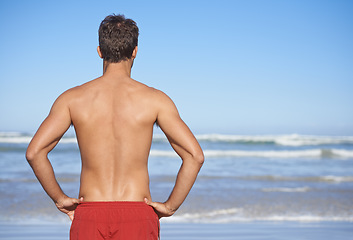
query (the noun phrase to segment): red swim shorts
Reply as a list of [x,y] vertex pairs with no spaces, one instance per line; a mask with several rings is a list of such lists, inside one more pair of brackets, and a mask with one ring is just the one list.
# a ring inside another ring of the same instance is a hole
[[79,204],[75,211],[74,219],[71,226],[70,233],[70,240],[99,240],[103,239],[136,240],[158,240],[159,236],[159,220],[157,215],[152,208],[143,202],[84,202]]

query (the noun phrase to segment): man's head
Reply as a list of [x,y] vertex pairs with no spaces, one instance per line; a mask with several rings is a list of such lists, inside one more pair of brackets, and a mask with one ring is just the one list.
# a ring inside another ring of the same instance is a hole
[[134,50],[138,44],[138,40],[139,30],[136,24],[133,20],[124,18],[124,15],[108,15],[102,22],[99,28],[99,42],[100,54],[104,61],[111,63],[115,63],[126,60],[131,59]]

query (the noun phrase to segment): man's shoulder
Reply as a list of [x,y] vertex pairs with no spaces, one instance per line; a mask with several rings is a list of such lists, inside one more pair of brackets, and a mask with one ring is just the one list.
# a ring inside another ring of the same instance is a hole
[[59,95],[55,102],[57,103],[61,103],[66,105],[70,105],[71,102],[76,99],[77,100],[80,96],[84,95],[82,94],[84,90],[84,89],[83,85],[79,85],[81,86],[76,86],[69,89],[68,89]]
[[78,93],[82,91],[82,85],[80,86],[76,86],[66,90],[67,91],[65,91],[57,98],[62,99],[63,99],[67,100],[71,98],[75,97],[75,95],[80,94]]
[[94,91],[98,86],[99,85],[99,81],[98,80],[102,77],[98,77],[98,78],[88,81],[82,84],[68,89],[60,95],[66,98],[76,98],[79,96],[83,96],[85,93],[86,92]]
[[140,90],[144,93],[148,95],[154,99],[165,98],[167,97],[168,98],[167,94],[166,94],[162,91],[158,89],[147,85],[141,82],[134,80],[138,85]]
[[166,101],[171,101],[171,99],[166,93],[161,90],[157,89],[153,87],[148,87],[148,91],[150,95],[156,102],[160,104]]
[[176,107],[172,99],[164,92],[158,89],[151,87],[149,87],[150,95],[150,99],[152,100],[153,104],[153,105],[157,110],[158,112],[172,109],[176,109]]

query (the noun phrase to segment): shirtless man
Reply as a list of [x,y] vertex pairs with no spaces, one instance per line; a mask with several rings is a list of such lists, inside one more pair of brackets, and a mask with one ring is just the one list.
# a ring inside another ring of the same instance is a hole
[[[180,117],[172,100],[162,92],[134,80],[130,77],[132,65],[137,53],[138,29],[135,22],[120,15],[109,15],[100,24],[98,54],[103,60],[103,76],[68,90],[57,98],[48,116],[41,125],[28,146],[26,157],[40,183],[60,211],[67,214],[73,221],[70,232],[70,239],[158,239],[159,219],[173,215],[183,202],[193,185],[204,160],[203,153],[195,137]],[[182,161],[175,185],[167,201],[163,203],[152,201],[149,187],[148,160],[153,134],[153,125],[157,123]],[[58,143],[71,124],[74,126],[81,155],[82,166],[79,195],[78,199],[69,197],[64,194],[56,180],[52,166],[47,155]]]

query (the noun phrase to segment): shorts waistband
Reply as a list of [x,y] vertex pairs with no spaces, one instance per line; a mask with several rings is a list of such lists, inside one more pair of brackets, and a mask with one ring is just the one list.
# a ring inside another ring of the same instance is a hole
[[90,202],[83,202],[79,203],[79,207],[82,208],[125,208],[123,209],[130,208],[145,208],[150,206],[145,203],[146,202],[140,201],[142,202],[136,201],[94,201]]

